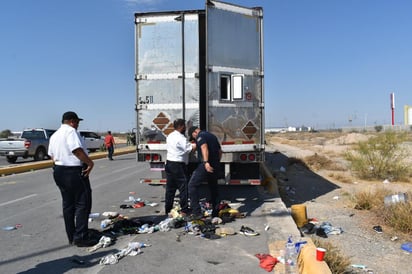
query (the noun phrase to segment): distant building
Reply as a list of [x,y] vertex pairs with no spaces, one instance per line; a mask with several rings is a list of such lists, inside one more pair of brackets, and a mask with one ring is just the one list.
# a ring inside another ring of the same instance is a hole
[[404,107],[404,124],[407,125],[412,125],[412,106],[406,105]]
[[289,127],[269,128],[265,128],[265,133],[280,133],[291,132],[295,132],[299,131],[300,132],[310,131],[313,129],[310,127],[304,127],[306,126],[298,127],[293,127],[289,126]]

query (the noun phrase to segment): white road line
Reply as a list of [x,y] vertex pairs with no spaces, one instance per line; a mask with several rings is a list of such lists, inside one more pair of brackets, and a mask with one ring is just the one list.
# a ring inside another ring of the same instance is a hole
[[3,203],[0,204],[0,207],[6,205],[20,201],[26,199],[37,196],[37,194],[33,194],[20,198],[13,200]]

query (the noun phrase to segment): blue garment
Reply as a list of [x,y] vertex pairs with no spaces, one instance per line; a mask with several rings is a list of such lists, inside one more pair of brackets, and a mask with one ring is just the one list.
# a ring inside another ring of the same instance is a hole
[[[195,169],[189,182],[189,188],[190,204],[192,211],[193,215],[201,215],[201,208],[199,202],[200,198],[199,189],[202,182],[207,182],[209,188],[212,207],[213,207],[213,211],[212,216],[216,216],[218,211],[219,200],[218,187],[217,181],[219,176],[221,147],[219,142],[216,136],[206,131],[199,131],[196,141],[198,158],[199,158],[200,162],[196,169]],[[208,162],[214,169],[213,173],[209,173],[205,168],[205,163],[203,163],[204,159],[202,157],[201,147],[203,144],[207,144],[208,150]]]
[[196,141],[197,147],[197,152],[200,162],[201,162],[205,161],[202,158],[201,147],[203,144],[207,144],[209,153],[209,158],[207,159],[213,168],[219,168],[220,156],[221,147],[219,142],[216,136],[206,131],[200,131],[198,134]]

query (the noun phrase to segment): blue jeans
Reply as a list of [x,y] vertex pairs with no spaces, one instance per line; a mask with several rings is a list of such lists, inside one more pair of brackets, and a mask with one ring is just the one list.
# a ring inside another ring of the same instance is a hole
[[87,239],[88,235],[88,218],[91,211],[91,207],[92,203],[91,198],[92,198],[89,178],[82,176],[82,166],[76,167],[54,166],[53,169],[53,175],[55,182],[59,189],[62,197],[63,217],[64,219],[66,232],[69,242],[74,242],[72,241]]
[[219,203],[218,186],[217,182],[218,176],[218,171],[219,167],[213,167],[215,172],[211,173],[207,172],[205,168],[204,163],[200,163],[194,171],[191,178],[189,182],[189,190],[190,204],[192,211],[194,215],[201,215],[201,208],[199,202],[200,198],[199,189],[202,183],[203,182],[207,182],[210,193],[211,203],[212,203],[213,211],[212,215],[216,215]]
[[167,183],[166,182],[165,205],[165,209],[166,215],[172,210],[175,196],[176,190],[179,190],[180,204],[181,210],[187,214],[188,208],[188,188],[187,190],[188,180],[187,167],[185,163],[181,162],[177,162],[167,161],[165,168]]

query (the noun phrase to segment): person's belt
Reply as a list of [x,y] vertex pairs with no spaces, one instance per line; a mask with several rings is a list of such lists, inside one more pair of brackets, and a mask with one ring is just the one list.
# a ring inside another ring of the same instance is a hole
[[181,164],[185,164],[185,162],[176,161],[172,161],[168,160],[166,161],[170,163]]
[[65,169],[80,169],[83,167],[81,166],[67,166],[59,165],[55,165],[55,167],[57,167]]

